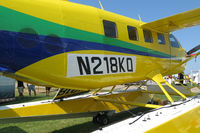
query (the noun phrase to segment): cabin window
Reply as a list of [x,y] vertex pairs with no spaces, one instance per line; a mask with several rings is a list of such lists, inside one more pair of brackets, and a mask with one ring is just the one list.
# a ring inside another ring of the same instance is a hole
[[171,45],[171,46],[176,48],[180,48],[179,44],[176,38],[175,38],[171,33],[169,37]]
[[17,36],[17,41],[22,47],[27,48],[33,48],[39,44],[39,37],[37,33],[34,29],[30,28],[25,28],[21,30]]
[[104,20],[103,19],[103,23],[105,36],[113,38],[117,38],[117,33],[118,35],[117,30],[116,23],[110,21]]
[[44,46],[46,50],[50,53],[57,53],[61,51],[62,49],[61,44],[62,46],[62,41],[61,40],[57,35],[51,34],[52,35],[48,35],[45,39],[45,43]]
[[137,41],[138,39],[138,35],[137,28],[136,27],[128,26],[127,26],[129,37],[130,40],[134,40]]
[[143,30],[145,42],[153,43],[153,40],[151,31],[143,29],[145,30]]
[[157,34],[158,39],[158,43],[161,44],[165,44],[165,39],[164,34],[160,33]]

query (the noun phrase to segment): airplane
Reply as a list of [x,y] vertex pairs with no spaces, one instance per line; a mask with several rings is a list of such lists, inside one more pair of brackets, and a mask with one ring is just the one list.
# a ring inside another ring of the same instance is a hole
[[[192,58],[197,57],[200,53],[192,54],[199,50],[199,46],[195,47],[192,51],[186,52],[175,37],[171,32],[181,29],[198,25],[200,24],[200,8],[192,10],[148,23],[147,23],[89,6],[75,3],[64,0],[39,0],[35,1],[29,0],[0,0],[0,70],[2,75],[33,84],[38,85],[51,87],[62,88],[55,99],[60,99],[60,95],[77,94],[90,91],[94,91],[98,88],[97,92],[104,87],[117,85],[144,80],[154,80],[161,88],[161,89],[171,102],[174,102],[161,84],[164,83],[166,84],[185,99],[186,96],[167,83],[163,78],[163,76],[171,75],[181,73],[185,70],[185,63]],[[118,102],[106,99],[93,98],[105,102]],[[135,94],[131,93],[130,97]]]

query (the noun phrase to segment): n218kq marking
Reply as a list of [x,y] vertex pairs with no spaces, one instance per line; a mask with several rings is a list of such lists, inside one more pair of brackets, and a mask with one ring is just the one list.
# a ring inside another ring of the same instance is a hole
[[[112,73],[127,72],[134,72],[133,66],[133,62],[131,58],[126,58],[126,59],[123,57],[119,58],[121,57],[115,58],[117,57],[113,57],[107,58],[109,57],[104,57],[102,61],[100,57],[96,57],[88,58],[90,57],[85,57],[85,59],[79,56],[77,59],[78,62],[80,75],[83,75],[84,73],[84,72],[88,75],[92,74],[92,70],[93,72],[93,74],[102,74],[106,73],[108,74]],[[106,65],[106,72],[103,70],[98,68],[105,63]],[[91,67],[90,63],[94,63],[97,64],[93,67]],[[123,63],[125,63],[127,64],[125,68],[123,65]]]
[[[136,57],[134,56],[129,56],[113,55],[109,55],[91,54],[72,54],[68,55],[68,77],[78,76],[93,75],[115,74],[118,73],[128,73],[135,72],[136,66]],[[73,65],[72,63],[73,61]]]

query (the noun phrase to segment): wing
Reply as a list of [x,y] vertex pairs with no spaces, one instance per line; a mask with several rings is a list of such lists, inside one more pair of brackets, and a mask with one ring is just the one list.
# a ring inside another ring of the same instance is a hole
[[151,29],[162,32],[170,32],[181,29],[188,27],[190,27],[195,26],[200,24],[200,8],[199,8],[192,10],[175,15],[158,20],[148,23],[142,25],[143,28]]

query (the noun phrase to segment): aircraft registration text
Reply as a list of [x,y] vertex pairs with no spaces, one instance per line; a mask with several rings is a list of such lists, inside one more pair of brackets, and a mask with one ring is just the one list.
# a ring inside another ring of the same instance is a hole
[[127,73],[132,73],[136,71],[136,57],[134,56],[113,55],[95,54],[68,54],[67,63],[67,77],[83,76],[90,75],[103,75],[108,74]]

